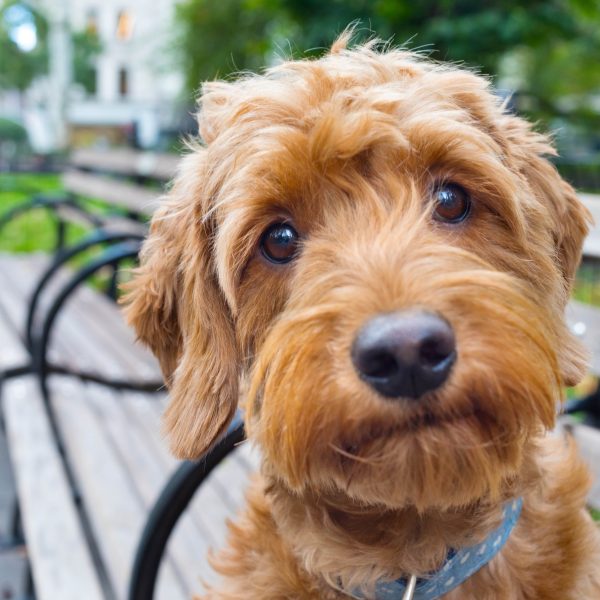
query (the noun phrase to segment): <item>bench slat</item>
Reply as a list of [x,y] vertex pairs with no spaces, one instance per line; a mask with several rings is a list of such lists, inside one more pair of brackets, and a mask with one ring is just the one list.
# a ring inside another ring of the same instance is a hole
[[159,382],[162,378],[158,361],[147,348],[136,341],[136,336],[132,329],[125,324],[121,308],[107,297],[100,295],[89,287],[81,287],[74,296],[70,308],[85,325],[87,335],[96,339],[110,350],[110,354],[119,358],[114,363],[119,369],[119,374],[133,376],[137,379],[151,379]]
[[[119,456],[94,412],[90,402],[90,386],[66,377],[53,377],[51,382],[52,394],[52,403],[67,450],[67,455],[78,480],[82,497],[101,555],[118,599],[125,598],[134,554],[145,521],[146,511]],[[163,565],[159,582],[159,598],[176,600],[186,598],[185,589],[169,563]]]
[[[100,420],[129,475],[130,479],[134,484],[146,510],[150,509],[173,472],[164,468],[164,463],[157,459],[154,450],[145,435],[144,431],[124,408],[128,402],[126,394],[118,394],[98,386],[88,388],[89,394],[87,398]],[[182,518],[182,523],[177,535],[169,544],[169,553],[179,572],[189,594],[199,591],[199,574],[205,577],[213,575],[206,559],[210,546],[192,521],[190,515],[186,514]],[[156,431],[160,430],[157,419],[154,424]]]
[[169,180],[174,177],[180,160],[180,156],[170,154],[134,151],[129,149],[112,149],[108,151],[104,151],[89,149],[79,149],[72,152],[70,158],[70,163],[78,168],[109,172],[124,175],[136,175],[159,179],[165,181]]
[[12,323],[7,318],[0,305],[0,372],[23,366],[29,363],[29,355],[24,346]]
[[[138,380],[160,381],[160,370],[154,356],[145,348],[135,342],[135,334],[124,323],[120,309],[107,297],[86,286],[81,286],[74,294],[58,317],[50,348],[51,359],[60,364],[101,374],[110,374],[116,377],[134,377]],[[0,254],[0,286],[7,291],[0,296],[0,308],[8,313],[5,318],[22,329],[24,325],[27,300],[30,296],[31,282],[39,278],[46,263],[45,257],[9,256]],[[106,372],[96,358],[94,349],[97,345],[108,346],[119,358],[111,372]],[[56,285],[63,284],[71,273],[66,269],[56,275]],[[47,305],[43,296],[41,304],[42,309]]]
[[68,171],[63,174],[62,182],[65,189],[78,195],[99,199],[105,203],[119,206],[140,214],[150,215],[159,207],[161,191],[147,188],[109,178],[104,176],[75,171]]
[[14,326],[15,330],[22,334],[25,322],[27,303],[36,281],[35,277],[41,272],[40,267],[48,260],[44,254],[22,255],[12,255],[0,252],[0,284],[2,291],[0,295],[0,304],[4,313]]
[[[97,215],[101,221],[104,228],[116,233],[131,233],[143,235],[147,232],[147,228],[144,223],[123,217],[113,216]],[[79,210],[68,205],[60,205],[55,208],[55,212],[59,215],[62,220],[71,223],[75,223],[87,228],[91,226],[90,221]]]
[[[24,333],[25,321],[29,299],[35,285],[44,269],[47,265],[48,257],[42,254],[20,255],[9,255],[0,253],[0,288],[4,291],[0,296],[0,305],[8,318],[22,337]],[[58,363],[63,356],[67,346],[66,341],[59,334],[53,341],[49,354],[51,361]],[[66,281],[67,271],[59,274],[57,283]],[[42,306],[48,303],[42,301]]]
[[8,382],[3,394],[3,404],[11,455],[15,473],[28,550],[32,566],[37,598],[41,600],[82,600],[102,600],[104,596],[81,525],[69,486],[44,407],[32,377]]

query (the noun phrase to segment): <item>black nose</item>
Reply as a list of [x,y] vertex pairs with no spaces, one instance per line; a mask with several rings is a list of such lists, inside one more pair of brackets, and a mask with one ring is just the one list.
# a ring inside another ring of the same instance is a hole
[[405,311],[377,316],[366,323],[361,329],[355,339],[351,352],[353,363],[361,378],[379,393],[390,398],[404,397],[417,398],[441,386],[447,378],[456,359],[456,348],[454,332],[448,322],[436,314],[419,311]]

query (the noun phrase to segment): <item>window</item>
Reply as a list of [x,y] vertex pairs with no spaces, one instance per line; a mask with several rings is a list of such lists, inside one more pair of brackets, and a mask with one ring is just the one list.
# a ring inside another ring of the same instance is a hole
[[130,12],[126,10],[119,10],[117,17],[117,22],[116,35],[117,39],[121,41],[125,41],[129,40],[132,36],[133,32],[133,20],[132,16]]
[[88,86],[86,87],[87,91],[90,95],[95,96],[97,92],[97,81],[98,75],[96,67],[90,67],[89,72],[87,76],[89,80]]
[[98,19],[97,10],[94,8],[89,8],[86,14],[86,32],[97,35],[98,33]]
[[127,69],[123,67],[119,69],[119,93],[122,99],[128,96],[129,90],[128,72]]

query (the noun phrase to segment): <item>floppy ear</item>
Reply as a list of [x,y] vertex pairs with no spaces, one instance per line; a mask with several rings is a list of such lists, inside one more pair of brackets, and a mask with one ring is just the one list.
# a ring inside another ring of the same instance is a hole
[[[573,187],[563,180],[555,167],[543,155],[556,155],[554,148],[546,137],[531,131],[530,125],[521,119],[509,117],[508,132],[521,165],[521,170],[527,179],[533,191],[544,205],[549,214],[555,251],[555,260],[563,277],[563,296],[561,300],[561,309],[565,309],[581,259],[584,240],[593,221],[591,214],[578,198]],[[560,335],[560,342],[557,349],[558,360],[564,385],[569,386],[577,384],[585,374],[588,362],[586,353],[581,344],[565,326]]]
[[556,253],[556,258],[564,278],[566,289],[565,303],[572,288],[576,272],[581,259],[583,243],[593,222],[591,214],[578,198],[574,189],[567,182],[563,180],[555,167],[546,157],[558,155],[548,137],[533,131],[530,124],[521,118],[505,114],[499,124],[499,128],[510,142],[508,151],[516,161],[518,168],[527,179],[533,191],[549,213],[552,223],[552,231]]
[[170,394],[170,401],[164,416],[164,425],[173,453],[180,458],[199,458],[224,431],[236,410],[239,372],[234,331],[230,311],[219,287],[213,263],[211,238],[213,225],[202,218],[209,208],[202,182],[204,150],[198,148],[195,153],[185,158],[172,190],[163,205],[153,218],[149,236],[142,249],[140,266],[135,270],[133,279],[125,287],[125,314],[128,321],[136,330],[140,339],[150,347],[159,360]]
[[565,281],[567,295],[571,292],[577,270],[581,261],[583,244],[593,220],[590,212],[579,199],[573,187],[561,178],[555,167],[549,161],[540,158],[534,172],[533,183],[547,201],[546,205],[551,214],[554,225],[553,232],[557,259]]
[[174,237],[175,233],[172,221],[172,199],[167,198],[154,215],[151,225],[149,237],[145,241],[140,254],[140,266],[133,270],[133,279],[121,287],[125,293],[121,300],[124,305],[125,318],[137,333],[138,339],[148,346],[158,359],[167,385],[169,385],[176,367],[182,344],[177,302],[179,286],[179,274],[180,252]]
[[[537,184],[548,200],[548,207],[551,212],[554,225],[553,232],[556,250],[556,257],[564,279],[565,287],[565,307],[573,287],[575,276],[581,260],[583,244],[592,222],[591,214],[578,198],[572,186],[562,179],[553,165],[544,160],[542,166],[537,169]],[[578,339],[565,326],[557,350],[557,354],[564,386],[574,386],[585,376],[588,364],[588,354]]]

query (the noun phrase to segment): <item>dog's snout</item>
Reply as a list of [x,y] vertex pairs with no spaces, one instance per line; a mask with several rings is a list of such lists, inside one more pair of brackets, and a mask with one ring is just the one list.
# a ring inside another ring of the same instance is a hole
[[382,395],[391,398],[409,397],[416,398],[441,386],[447,378],[456,359],[456,346],[454,333],[449,323],[437,314],[421,311],[407,311],[380,315],[367,322],[357,334],[351,351],[353,363],[361,378]]

